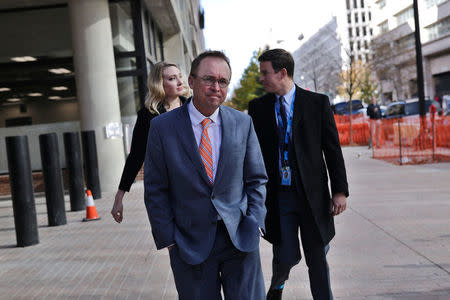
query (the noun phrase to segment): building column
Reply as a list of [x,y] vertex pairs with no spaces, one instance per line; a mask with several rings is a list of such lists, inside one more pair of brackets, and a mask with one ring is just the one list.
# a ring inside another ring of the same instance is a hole
[[105,130],[105,125],[114,122],[121,123],[121,118],[114,56],[108,0],[69,0],[69,11],[71,24],[72,42],[76,84],[80,115],[80,124],[81,130],[94,130],[96,135],[100,182],[102,191],[112,191],[117,189],[124,163],[124,152],[122,139],[106,139]]
[[424,80],[424,89],[425,97],[429,97],[434,100],[435,95],[435,91],[433,83],[433,78],[431,70],[430,58],[428,57],[423,56],[423,60]]

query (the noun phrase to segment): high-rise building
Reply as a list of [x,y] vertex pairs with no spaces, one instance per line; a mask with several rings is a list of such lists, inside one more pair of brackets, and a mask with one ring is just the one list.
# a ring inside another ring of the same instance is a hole
[[[58,134],[62,166],[65,166],[64,151],[62,139],[62,132],[95,130],[100,178],[102,190],[112,190],[117,188],[124,162],[128,134],[133,128],[136,118],[136,113],[144,103],[147,93],[146,82],[148,73],[154,64],[162,60],[178,63],[184,75],[188,74],[192,59],[204,50],[204,14],[199,0],[175,0],[169,1],[138,0],[1,0],[0,5],[0,32],[2,39],[0,50],[0,149],[5,149],[5,136],[28,135],[32,170],[41,170],[38,134],[53,132]],[[0,173],[7,173],[8,169],[5,151],[0,151]],[[120,135],[122,125],[129,125],[124,127],[125,139]]]
[[[413,0],[377,0],[373,12],[374,39],[373,44],[374,65],[380,84],[383,101],[399,100],[416,97],[418,93],[417,88],[416,58],[415,45],[415,29],[413,5]],[[450,0],[418,0],[418,5],[420,32],[422,47],[425,96],[431,98],[437,97],[441,98],[445,95],[450,95]]]
[[294,81],[302,87],[314,91],[327,94],[331,100],[335,99],[340,82],[339,75],[342,67],[341,44],[337,31],[337,18],[333,16],[330,21],[322,27],[313,35],[305,41],[298,49],[293,52],[293,57],[295,62]]
[[340,33],[343,38],[346,37],[349,45],[344,45],[344,47],[348,47],[348,53],[352,54],[355,61],[360,61],[364,63],[370,61],[370,45],[373,34],[373,30],[371,26],[372,14],[371,10],[373,5],[373,0],[346,0],[346,14],[347,32]]
[[350,66],[350,63],[358,61],[362,63],[370,62],[371,56],[371,42],[373,34],[373,29],[371,26],[372,14],[371,10],[374,4],[373,0],[346,0],[341,2],[340,9],[334,12],[334,17],[325,25],[309,38],[302,42],[302,46],[294,52],[294,56],[296,67],[295,81],[309,89],[328,94],[330,99],[338,102],[343,100],[338,95],[338,86],[341,84],[339,75],[342,70]]

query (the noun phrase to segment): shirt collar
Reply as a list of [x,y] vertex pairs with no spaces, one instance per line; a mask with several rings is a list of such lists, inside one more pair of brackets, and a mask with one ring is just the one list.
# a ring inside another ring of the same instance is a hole
[[295,83],[292,88],[289,90],[287,94],[283,95],[276,95],[276,99],[278,100],[280,96],[283,96],[285,100],[288,105],[289,106],[290,106],[293,100],[295,91]]
[[[188,104],[188,110],[190,117],[191,121],[194,125],[198,125],[199,124],[206,118],[203,114],[199,112],[193,103],[193,98]],[[217,108],[214,113],[210,116],[209,117],[212,121],[218,125],[220,125],[219,110],[219,108]]]

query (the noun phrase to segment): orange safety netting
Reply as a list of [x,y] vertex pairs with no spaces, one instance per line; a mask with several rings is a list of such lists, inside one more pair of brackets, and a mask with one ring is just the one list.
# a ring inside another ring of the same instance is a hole
[[[356,115],[352,116],[352,145],[369,145],[372,137],[373,154],[373,158],[381,159],[398,164],[414,164],[434,162],[450,162],[450,116],[439,116],[435,114],[428,114],[422,119],[418,116],[412,116],[395,119],[389,119],[371,120],[365,116],[361,115]],[[350,121],[349,116],[334,115],[341,145],[350,145]]]

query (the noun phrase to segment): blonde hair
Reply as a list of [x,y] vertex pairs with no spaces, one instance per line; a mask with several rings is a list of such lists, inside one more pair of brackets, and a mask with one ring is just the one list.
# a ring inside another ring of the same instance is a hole
[[148,86],[149,92],[147,98],[145,102],[145,107],[152,113],[160,114],[161,113],[158,108],[164,101],[165,97],[165,93],[163,83],[163,72],[166,68],[170,67],[174,67],[179,68],[176,64],[164,62],[159,62],[153,66],[148,78]]

